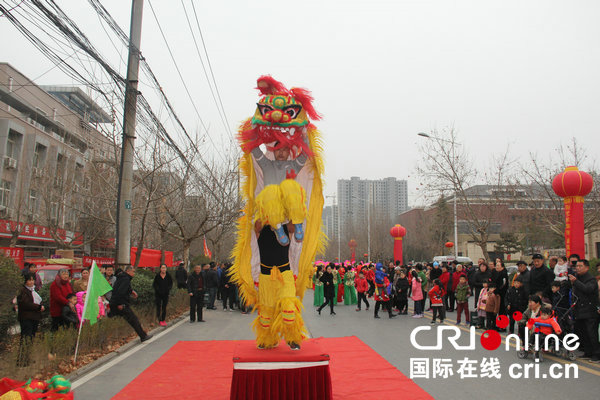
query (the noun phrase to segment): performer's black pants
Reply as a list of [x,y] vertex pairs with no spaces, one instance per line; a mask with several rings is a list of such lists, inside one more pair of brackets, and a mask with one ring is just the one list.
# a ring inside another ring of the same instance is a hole
[[196,315],[198,320],[198,321],[202,321],[203,317],[203,311],[204,291],[196,291],[190,298],[190,321],[192,322],[196,321]]
[[328,303],[330,306],[330,312],[333,313],[334,311],[334,303],[335,305],[334,297],[325,297],[325,301],[318,309],[319,313]]
[[363,302],[365,303],[367,310],[370,306],[366,296],[366,292],[359,292],[357,293],[358,297],[358,301],[357,308],[360,309],[361,309],[361,301],[365,301]]
[[111,313],[114,315],[122,316],[130,325],[138,335],[140,338],[144,338],[147,334],[143,329],[137,317],[128,304],[124,304],[122,310],[119,310],[117,306],[111,306]]
[[155,302],[157,319],[160,321],[165,321],[166,317],[166,310],[169,297],[169,295],[161,295],[155,294]]
[[387,311],[390,316],[392,315],[391,305],[391,301],[376,301],[374,312],[374,315],[377,316],[380,308],[381,306],[382,310]]

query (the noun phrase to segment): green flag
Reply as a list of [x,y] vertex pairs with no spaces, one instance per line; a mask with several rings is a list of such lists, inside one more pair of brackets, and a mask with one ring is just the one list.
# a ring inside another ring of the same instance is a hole
[[103,295],[112,290],[112,288],[108,282],[100,272],[94,260],[90,273],[90,276],[88,284],[86,297],[82,319],[89,320],[91,326],[96,323],[99,312],[98,298]]

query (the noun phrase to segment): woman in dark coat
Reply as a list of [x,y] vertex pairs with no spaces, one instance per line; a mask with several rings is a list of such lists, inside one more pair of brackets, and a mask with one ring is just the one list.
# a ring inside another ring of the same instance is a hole
[[487,263],[482,263],[479,267],[479,271],[475,272],[473,281],[474,280],[473,284],[475,292],[475,305],[477,303],[481,289],[482,290],[484,282],[489,282],[491,276],[491,272],[488,267]]
[[153,282],[153,287],[155,294],[155,301],[157,318],[159,321],[159,325],[166,326],[166,310],[170,292],[173,285],[173,281],[171,277],[167,272],[167,265],[162,264],[159,271],[156,275]]
[[505,300],[507,291],[509,286],[508,283],[508,274],[503,262],[497,257],[495,264],[495,268],[492,272],[492,279],[496,286],[495,293],[501,298],[500,307],[498,315],[506,315],[506,311]]
[[335,300],[334,302],[335,294],[335,290],[334,286],[332,269],[332,264],[329,264],[320,279],[323,284],[323,288],[325,301],[317,310],[320,315],[323,308],[328,304],[330,305],[330,315],[336,315],[334,308]]
[[41,296],[36,292],[35,288],[36,278],[34,274],[26,274],[24,278],[25,280],[24,285],[21,289],[17,297],[18,311],[18,318],[20,325],[21,335],[21,339],[19,355],[19,363],[22,367],[28,364],[29,354],[29,347],[37,331],[44,309]]

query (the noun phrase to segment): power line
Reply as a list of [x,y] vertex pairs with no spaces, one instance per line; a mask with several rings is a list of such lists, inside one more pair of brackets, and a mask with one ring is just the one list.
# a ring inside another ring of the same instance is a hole
[[214,102],[216,107],[219,112],[219,115],[227,133],[232,137],[232,134],[226,117],[224,109],[221,102],[221,106],[220,108],[215,95],[215,90],[218,90],[215,84],[215,89],[213,91],[212,85],[205,66],[193,31],[187,11],[183,0],[181,2],[189,29],[192,36],[195,47],[206,79]]
[[[207,51],[205,42],[203,37],[195,7],[193,0],[191,2],[194,13],[195,18],[200,35],[209,68],[217,94],[223,113],[225,119],[228,127],[230,127],[225,111],[220,94],[213,71],[209,56]],[[233,140],[233,137],[231,132],[229,129],[229,133]]]
[[161,25],[155,12],[151,2],[149,0],[148,3],[151,10],[165,44],[170,55],[172,61],[176,69],[190,101],[204,129],[208,133],[206,127],[194,102],[190,92],[186,84],[179,67],[175,59],[170,46],[167,40]]

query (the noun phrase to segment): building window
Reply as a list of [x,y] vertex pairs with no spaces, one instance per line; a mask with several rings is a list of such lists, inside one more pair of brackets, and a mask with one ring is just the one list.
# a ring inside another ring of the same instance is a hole
[[5,180],[2,180],[0,184],[0,205],[3,209],[7,209],[9,206],[9,202],[11,187],[11,183]]
[[36,145],[33,156],[33,162],[32,166],[39,169],[42,168],[44,162],[45,156],[46,147],[38,143],[36,143]]
[[6,156],[12,158],[13,158],[13,156],[15,145],[14,137],[11,136],[13,135],[9,135],[7,140],[6,151]]
[[29,194],[29,211],[31,215],[36,215],[38,206],[37,201],[38,196],[36,190],[32,189]]

